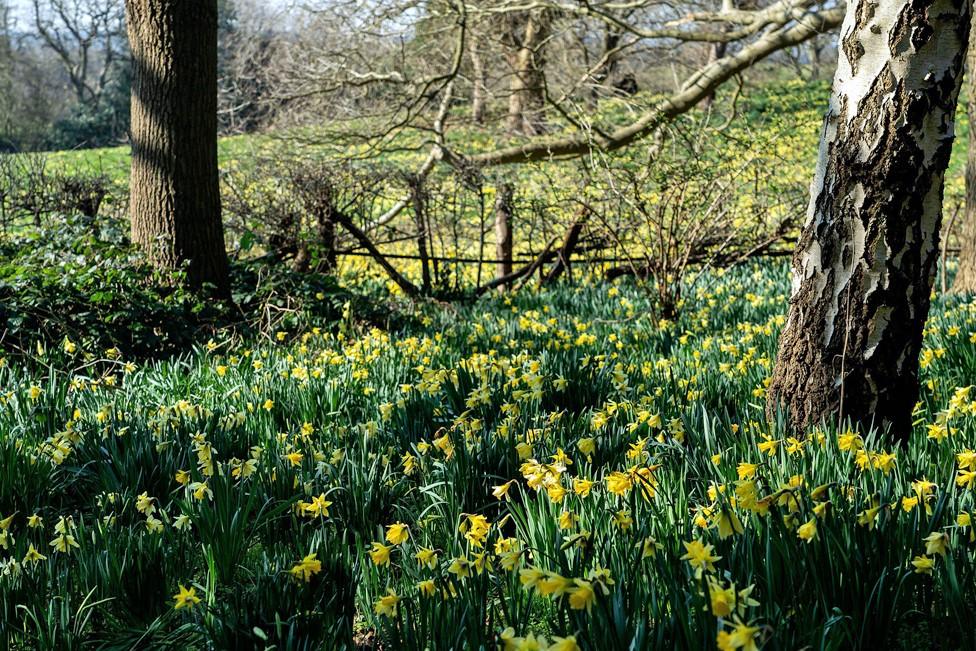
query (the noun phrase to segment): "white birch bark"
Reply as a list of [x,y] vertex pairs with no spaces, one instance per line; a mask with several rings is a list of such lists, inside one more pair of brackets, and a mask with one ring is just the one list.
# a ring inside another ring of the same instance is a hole
[[894,437],[904,440],[911,431],[911,413],[918,396],[918,358],[938,255],[944,176],[954,135],[954,115],[968,39],[971,9],[969,0],[858,0],[849,2],[840,37],[838,65],[822,136],[806,221],[794,256],[791,304],[769,392],[770,413],[783,406],[792,425],[799,428],[842,416],[861,424],[890,428]]

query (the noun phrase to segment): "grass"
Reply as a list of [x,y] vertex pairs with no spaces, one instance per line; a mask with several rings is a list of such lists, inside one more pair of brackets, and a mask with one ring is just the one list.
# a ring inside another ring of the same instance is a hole
[[217,339],[189,355],[166,362],[134,363],[72,343],[0,369],[0,464],[0,638],[6,648],[326,648],[374,644],[387,648],[853,648],[969,648],[976,642],[967,618],[974,604],[973,490],[976,485],[976,407],[969,382],[976,376],[976,303],[939,296],[927,330],[915,434],[907,449],[893,449],[872,433],[826,428],[793,440],[764,418],[763,396],[789,287],[784,266],[756,264],[712,276],[689,297],[676,323],[655,319],[645,294],[632,284],[563,287],[486,298],[462,307],[419,306],[419,324],[398,331],[282,332],[267,344]]
[[[747,141],[763,131],[777,134],[776,155],[785,165],[782,172],[785,177],[809,178],[814,166],[821,123],[829,96],[829,84],[823,81],[782,80],[747,88],[735,107],[735,118],[726,131],[730,141]],[[218,150],[221,170],[229,172],[252,165],[255,161],[264,163],[298,155],[304,157],[366,155],[364,146],[334,146],[335,135],[322,129],[307,128],[263,135],[230,136],[219,139]],[[127,184],[129,149],[125,146],[109,148],[46,153],[53,169],[69,172],[96,172],[105,174],[118,184]],[[969,120],[962,105],[956,116],[957,136],[947,177],[949,197],[961,198]],[[456,125],[449,133],[450,141],[461,151],[478,151],[509,142],[508,136],[490,130]],[[379,155],[373,162],[414,169],[425,154],[417,135],[406,133],[389,146],[389,153]],[[608,124],[620,124],[632,116],[621,101],[611,100],[600,104],[597,118]],[[727,91],[719,97],[718,110],[728,112]],[[617,153],[612,160],[621,163],[630,160],[627,151]],[[547,187],[551,180],[548,176],[540,181],[540,187]],[[358,131],[369,131],[362,125],[354,125]],[[701,113],[692,112],[691,118],[701,118]],[[644,98],[645,105],[653,103],[651,98]],[[540,164],[527,167],[539,169]]]

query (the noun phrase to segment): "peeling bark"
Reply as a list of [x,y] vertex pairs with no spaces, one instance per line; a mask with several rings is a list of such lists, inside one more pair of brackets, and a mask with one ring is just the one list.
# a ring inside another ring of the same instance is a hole
[[152,262],[161,268],[176,269],[187,263],[187,282],[196,289],[209,282],[221,296],[229,296],[228,264],[222,227],[217,155],[217,0],[182,1],[172,0],[126,0],[126,17],[133,63],[131,110],[132,156],[130,194],[131,232],[133,241],[142,247]]
[[938,256],[944,177],[953,139],[954,115],[968,39],[971,9],[969,0],[859,0],[849,3],[840,38],[839,58],[806,220],[793,260],[793,285],[788,316],[768,394],[768,415],[783,407],[791,426],[798,429],[836,418],[850,418],[856,425],[886,428],[895,439],[905,441],[911,433],[911,413],[918,397],[918,361]]

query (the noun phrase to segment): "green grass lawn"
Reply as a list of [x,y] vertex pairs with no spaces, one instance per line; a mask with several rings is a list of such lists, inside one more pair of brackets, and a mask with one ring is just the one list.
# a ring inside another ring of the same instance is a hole
[[[811,82],[792,80],[747,88],[735,106],[735,118],[730,127],[733,136],[738,137],[764,129],[790,133],[788,156],[799,165],[811,168],[816,157],[816,142],[829,95],[829,84],[823,81]],[[255,156],[270,156],[283,152],[297,152],[303,155],[362,155],[367,149],[363,146],[334,147],[326,129],[309,128],[258,135],[222,137],[219,141],[219,158],[223,167],[240,164]],[[70,171],[101,171],[114,178],[126,177],[130,153],[127,146],[109,148],[53,152],[46,154],[54,168]],[[455,127],[453,131],[449,130],[450,140],[461,152],[472,152],[514,141],[503,134],[466,127]],[[965,162],[965,144],[968,133],[968,122],[965,109],[963,105],[957,113],[957,138],[951,165],[950,179],[961,175]],[[621,102],[611,100],[601,104],[598,114],[605,124],[623,124],[631,115]],[[390,161],[396,164],[409,164],[422,158],[424,152],[399,152],[380,156],[380,161]],[[406,148],[418,146],[423,141],[415,134],[406,134],[403,139],[391,144]],[[720,94],[719,110],[729,110],[721,101],[730,99],[727,94]],[[646,98],[645,104],[653,103],[653,98]],[[356,130],[367,131],[363,124]]]

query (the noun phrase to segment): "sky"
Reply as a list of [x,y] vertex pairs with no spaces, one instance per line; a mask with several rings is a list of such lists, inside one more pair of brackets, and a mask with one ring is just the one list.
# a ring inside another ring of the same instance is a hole
[[[12,16],[18,28],[25,29],[30,26],[31,20],[31,8],[32,0],[7,0],[7,4],[12,8]],[[283,8],[288,6],[294,4],[294,0],[265,0],[265,6],[277,8]],[[124,0],[118,0],[120,3]]]
[[25,18],[26,20],[27,14],[28,0],[8,0],[8,3],[11,7],[14,19],[21,23],[22,27]]

